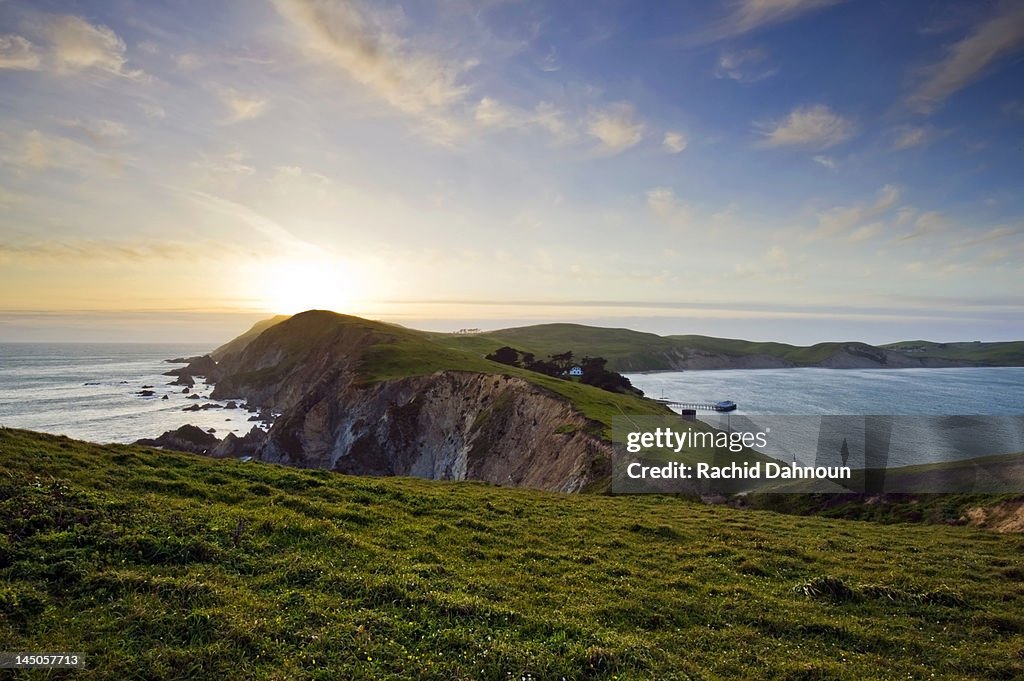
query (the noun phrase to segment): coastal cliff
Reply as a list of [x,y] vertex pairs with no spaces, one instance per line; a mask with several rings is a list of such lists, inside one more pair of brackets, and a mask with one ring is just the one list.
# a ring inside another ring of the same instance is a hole
[[363,386],[354,383],[342,374],[313,388],[275,423],[258,457],[263,460],[307,467],[324,468],[351,474],[412,476],[448,480],[471,479],[531,488],[577,492],[609,474],[610,445],[592,432],[602,428],[581,415],[567,400],[546,392],[519,378],[493,374],[445,371],[430,375],[385,381]]
[[412,476],[448,480],[479,480],[499,484],[567,492],[579,492],[608,478],[611,448],[604,436],[609,424],[583,412],[606,409],[667,413],[665,408],[652,402],[550,377],[514,375],[532,373],[503,366],[466,353],[454,354],[408,330],[352,317],[313,310],[271,327],[236,351],[224,354],[218,364],[219,379],[212,396],[217,399],[243,398],[251,405],[281,413],[254,454],[257,459],[307,468],[323,468],[351,474]]

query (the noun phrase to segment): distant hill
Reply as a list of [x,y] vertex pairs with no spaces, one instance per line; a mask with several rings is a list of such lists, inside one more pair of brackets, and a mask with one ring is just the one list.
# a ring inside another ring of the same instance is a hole
[[609,369],[617,371],[693,370],[706,369],[812,367],[835,368],[902,368],[968,366],[1024,366],[1024,342],[939,344],[920,341],[879,346],[856,342],[827,342],[805,347],[773,342],[760,342],[695,335],[677,335],[663,336],[620,328],[607,328],[565,323],[555,323],[505,329],[477,334],[428,334],[435,340],[453,347],[484,353],[506,345],[542,356],[568,350],[604,357],[609,360]]

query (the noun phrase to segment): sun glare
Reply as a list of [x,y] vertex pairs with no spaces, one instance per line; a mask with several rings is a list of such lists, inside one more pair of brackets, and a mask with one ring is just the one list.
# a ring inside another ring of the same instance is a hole
[[256,301],[260,307],[273,312],[283,314],[292,314],[311,309],[326,309],[341,312],[350,312],[353,305],[357,300],[356,292],[357,278],[351,267],[343,261],[314,257],[276,260],[261,268],[256,274],[258,281],[254,289],[259,292]]

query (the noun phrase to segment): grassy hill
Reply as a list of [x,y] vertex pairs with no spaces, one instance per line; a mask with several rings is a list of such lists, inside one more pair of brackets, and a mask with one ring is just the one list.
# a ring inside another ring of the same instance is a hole
[[358,478],[123,446],[103,446],[4,428],[0,440],[0,650],[75,650],[86,653],[87,669],[39,678],[112,679],[411,679],[609,679],[776,678],[799,679],[1011,679],[1024,677],[1024,538],[959,527],[872,524],[704,506],[668,497],[609,497],[542,493],[475,484]]
[[1024,366],[1024,341],[996,342],[967,342],[939,343],[919,340],[917,341],[905,341],[882,346],[889,349],[897,350],[916,357],[974,361],[996,366]]
[[[613,417],[628,414],[633,416],[672,414],[668,408],[653,401],[626,394],[613,393],[574,381],[561,379],[487,360],[482,356],[486,353],[463,347],[454,347],[435,335],[366,319],[324,311],[308,311],[275,325],[258,341],[280,352],[277,365],[286,369],[310,361],[311,357],[330,348],[342,354],[350,351],[358,354],[358,371],[366,381],[371,382],[425,375],[444,370],[494,373],[519,377],[537,386],[568,399],[587,417],[604,425],[606,433],[610,432]],[[276,380],[280,372],[270,369],[260,369],[266,373],[266,381]]]
[[[775,358],[800,366],[811,366],[827,360],[850,343],[842,342],[828,342],[807,346],[798,346],[774,342],[760,342],[695,335],[677,335],[663,336],[619,328],[594,327],[576,324],[556,323],[506,329],[471,335],[449,334],[430,334],[431,338],[452,347],[484,354],[506,345],[542,356],[571,349],[579,353],[606,357],[611,369],[621,371],[642,371],[672,369],[675,358],[698,352],[737,358],[764,356]],[[938,359],[993,366],[1024,366],[1024,342],[972,343],[939,344],[922,341],[912,341],[879,346],[918,359]]]
[[217,348],[210,353],[215,360],[219,360],[226,355],[240,351],[253,340],[259,336],[263,331],[291,318],[287,315],[277,315],[277,316],[256,322],[252,327],[242,334]]

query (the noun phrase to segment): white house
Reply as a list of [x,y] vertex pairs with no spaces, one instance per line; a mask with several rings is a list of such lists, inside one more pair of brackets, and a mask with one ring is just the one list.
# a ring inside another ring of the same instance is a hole
[[569,369],[568,374],[571,377],[580,377],[583,375],[583,371],[581,367],[576,364]]

